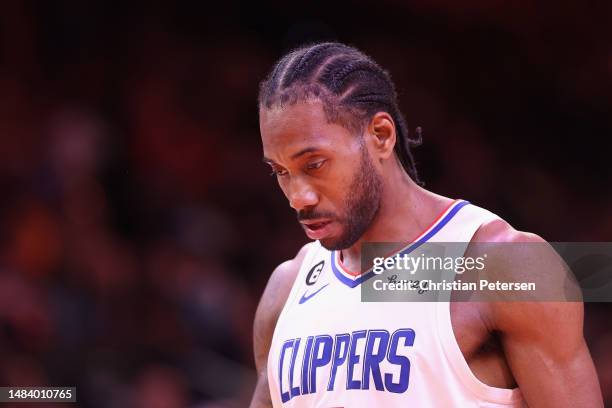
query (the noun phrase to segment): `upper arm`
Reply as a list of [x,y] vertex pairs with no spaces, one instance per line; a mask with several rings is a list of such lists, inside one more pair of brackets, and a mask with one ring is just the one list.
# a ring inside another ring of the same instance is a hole
[[583,308],[580,302],[512,302],[498,308],[496,316],[496,325],[501,335],[501,340],[508,363],[523,395],[531,407],[603,407],[601,392],[592,360],[582,334]]
[[272,273],[259,303],[255,316],[253,332],[253,339],[254,355],[258,378],[254,395],[250,407],[271,407],[267,378],[267,361],[273,335],[277,320],[288,297],[304,257],[310,244],[306,244],[298,253],[294,259],[282,263]]
[[[530,407],[604,407],[594,366],[583,336],[583,303],[574,301],[562,301],[562,297],[557,297],[552,301],[526,301],[492,302],[488,318],[491,328],[499,333],[506,358],[517,383]],[[489,258],[489,268],[495,268],[496,272],[507,278],[518,277],[517,281],[525,281],[525,276],[530,276],[541,285],[562,286],[561,281],[566,275],[562,262],[552,248],[541,238],[536,235],[516,231],[504,222],[481,232],[479,239],[486,237],[491,241],[519,244],[508,247],[502,255]]]

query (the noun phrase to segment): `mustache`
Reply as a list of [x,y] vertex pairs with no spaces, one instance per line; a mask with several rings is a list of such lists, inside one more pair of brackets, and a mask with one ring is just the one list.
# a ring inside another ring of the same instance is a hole
[[298,212],[297,213],[297,220],[299,221],[303,221],[315,219],[324,218],[335,219],[336,215],[330,212],[317,212],[313,210],[309,211],[302,210]]

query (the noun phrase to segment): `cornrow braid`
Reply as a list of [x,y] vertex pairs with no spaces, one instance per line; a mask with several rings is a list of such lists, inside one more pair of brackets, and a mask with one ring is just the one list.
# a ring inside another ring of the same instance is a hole
[[287,75],[283,80],[285,86],[291,85],[295,80],[310,77],[313,71],[317,66],[321,65],[322,59],[326,57],[325,51],[327,51],[333,48],[338,48],[339,44],[331,43],[325,43],[318,46],[314,46],[304,52],[298,61],[294,64],[291,75]]
[[411,148],[421,144],[420,128],[417,128],[417,138],[411,138],[404,117],[399,109],[396,90],[389,74],[368,56],[353,47],[338,42],[327,42],[301,47],[288,53],[280,59],[266,79],[261,82],[258,101],[259,107],[268,109],[278,105],[282,106],[309,99],[317,99],[321,101],[329,122],[338,122],[353,130],[362,129],[375,113],[382,111],[387,112],[394,121],[398,140],[394,149],[402,166],[408,175],[419,185],[423,184],[419,178]]

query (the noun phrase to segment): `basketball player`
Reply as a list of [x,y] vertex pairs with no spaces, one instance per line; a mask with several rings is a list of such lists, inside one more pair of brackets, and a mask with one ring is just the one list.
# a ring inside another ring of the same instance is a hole
[[[357,49],[338,43],[322,43],[297,49],[284,56],[261,85],[259,99],[260,128],[265,158],[311,242],[305,245],[294,258],[281,264],[273,271],[256,313],[254,328],[254,347],[258,381],[250,407],[516,407],[603,407],[602,398],[592,360],[583,337],[583,303],[505,302],[360,302],[360,285],[372,275],[360,273],[360,250],[363,242],[466,242],[545,242],[536,235],[515,230],[499,217],[466,201],[443,197],[421,188],[410,147],[416,140],[411,140],[397,102],[395,88],[387,72]],[[538,260],[533,255],[530,263],[502,257],[489,259],[489,266],[511,274],[520,268],[522,273],[537,272]]]

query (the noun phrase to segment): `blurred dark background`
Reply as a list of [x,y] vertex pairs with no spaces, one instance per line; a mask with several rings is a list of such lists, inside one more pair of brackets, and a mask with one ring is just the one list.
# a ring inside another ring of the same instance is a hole
[[[400,102],[410,127],[423,126],[425,144],[415,152],[425,187],[444,195],[465,199],[496,212],[519,229],[535,232],[550,241],[611,241],[612,203],[609,137],[612,131],[612,2],[512,2],[496,0],[422,0],[406,2],[385,0],[371,3],[281,2],[242,4],[231,1],[194,5],[65,1],[45,2],[3,2],[0,8],[0,385],[76,385],[80,407],[246,407],[254,382],[250,329],[256,304],[273,267],[292,256],[306,240],[292,212],[261,159],[256,100],[258,83],[284,51],[308,41],[335,39],[360,47],[390,71],[399,90]],[[608,404],[612,404],[612,333],[610,304],[586,304],[585,332]]]

